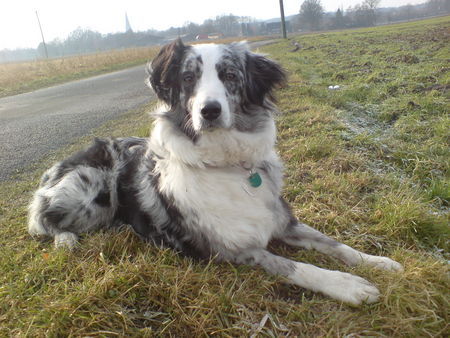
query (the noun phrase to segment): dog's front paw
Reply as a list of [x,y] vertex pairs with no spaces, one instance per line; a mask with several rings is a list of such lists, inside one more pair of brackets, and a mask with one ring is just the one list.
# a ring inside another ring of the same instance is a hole
[[380,294],[379,290],[372,284],[363,278],[347,273],[319,268],[309,264],[297,263],[294,272],[288,277],[293,283],[314,291],[320,292],[334,299],[358,306],[364,302],[371,303],[378,301]]
[[363,259],[362,263],[365,264],[372,266],[376,268],[391,271],[397,271],[401,272],[404,270],[402,265],[399,263],[387,257],[379,256],[366,255]]
[[76,234],[69,232],[63,232],[56,235],[55,234],[54,243],[56,248],[63,248],[71,250],[75,247],[78,242],[78,237]]
[[378,301],[380,294],[379,290],[372,284],[363,278],[347,273],[336,271],[330,271],[329,279],[324,283],[326,283],[322,289],[321,292],[335,299],[355,305],[359,305],[363,303],[373,303]]

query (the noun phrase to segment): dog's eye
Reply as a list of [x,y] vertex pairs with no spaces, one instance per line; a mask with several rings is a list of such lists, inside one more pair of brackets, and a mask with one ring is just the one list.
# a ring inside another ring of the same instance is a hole
[[183,77],[183,81],[188,84],[189,84],[193,83],[194,79],[194,75],[192,74],[185,74]]
[[227,79],[225,80],[232,81],[236,79],[236,75],[233,73],[226,73],[225,78]]

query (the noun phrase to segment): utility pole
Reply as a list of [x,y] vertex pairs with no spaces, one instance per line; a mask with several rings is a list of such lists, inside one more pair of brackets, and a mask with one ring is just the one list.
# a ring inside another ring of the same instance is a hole
[[44,46],[46,58],[48,59],[48,53],[46,45],[44,38],[44,37],[41,25],[38,14],[37,10],[35,11],[39,26],[42,38],[42,41]]
[[285,39],[287,38],[286,29],[285,19],[284,12],[283,0],[279,0],[280,5],[281,21],[281,25],[283,37]]

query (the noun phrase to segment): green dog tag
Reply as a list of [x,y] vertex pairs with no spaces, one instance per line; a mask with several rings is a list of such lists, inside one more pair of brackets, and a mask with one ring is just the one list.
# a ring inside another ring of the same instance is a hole
[[259,187],[262,183],[262,179],[258,172],[255,172],[250,175],[248,179],[250,183],[251,186],[257,188],[255,187]]

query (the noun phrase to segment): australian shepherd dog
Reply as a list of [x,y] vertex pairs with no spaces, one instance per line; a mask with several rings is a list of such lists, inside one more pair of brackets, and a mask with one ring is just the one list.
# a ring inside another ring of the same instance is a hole
[[401,270],[402,266],[389,258],[365,254],[334,240],[296,219],[282,195],[283,166],[275,150],[276,136],[274,116],[277,112],[272,91],[286,81],[285,73],[279,65],[265,56],[251,52],[246,43],[185,45],[178,40],[163,47],[148,67],[149,76],[147,81],[161,102],[161,106],[154,114],[154,126],[149,138],[96,139],[91,146],[56,164],[45,173],[29,207],[29,232],[33,235],[45,235],[53,237],[57,247],[73,248],[78,242],[78,236],[102,228],[128,224],[143,239],[157,246],[168,247],[183,255],[207,260],[212,259],[261,267],[269,273],[283,276],[291,283],[329,296],[337,300],[357,305],[363,302],[371,303],[378,300],[380,293],[374,285],[362,278],[348,273],[328,270],[275,255],[267,250],[268,241],[275,239],[294,246],[316,250],[339,259],[350,266],[364,264],[387,270]]

